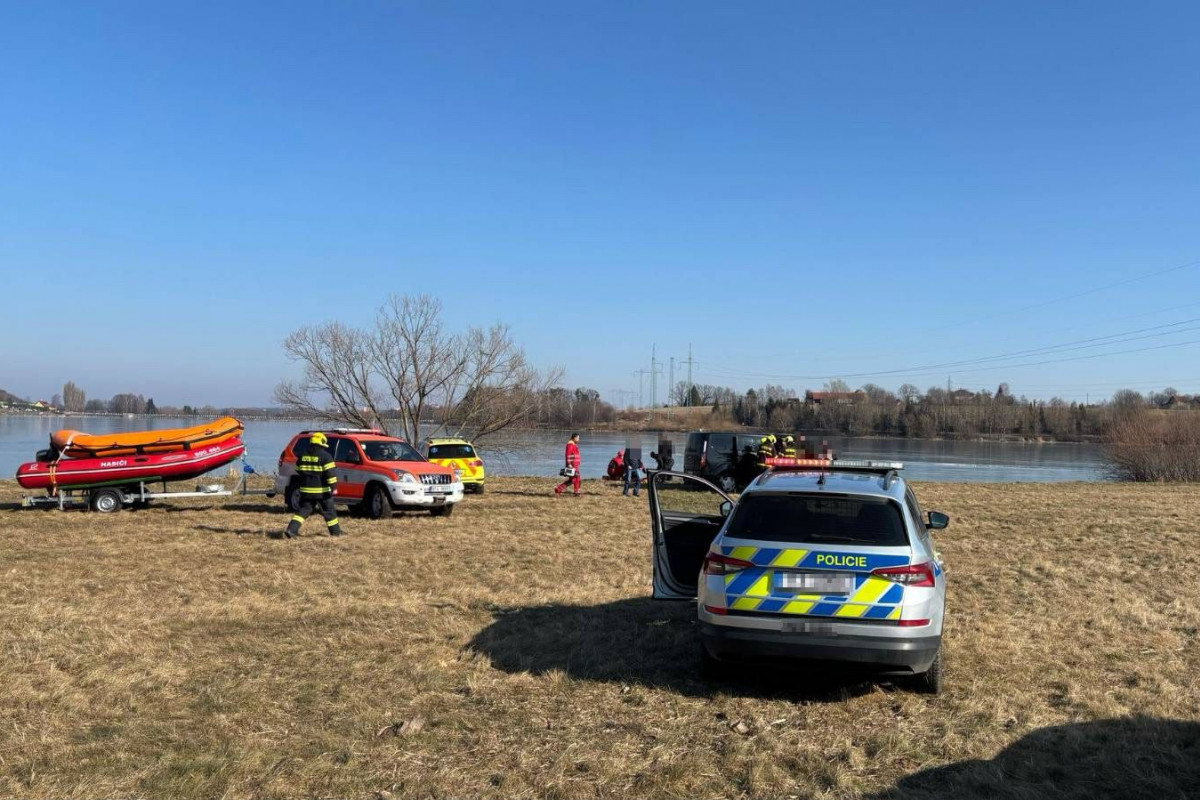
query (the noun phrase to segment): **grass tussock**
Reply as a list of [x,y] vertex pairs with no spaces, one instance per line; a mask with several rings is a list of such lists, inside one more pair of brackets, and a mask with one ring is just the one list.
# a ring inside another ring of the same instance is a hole
[[[1200,584],[1189,578],[1199,539],[1200,487],[1140,485],[919,485],[922,503],[955,519],[937,538],[949,566],[948,691],[935,700],[838,674],[761,671],[730,683],[709,683],[699,677],[692,607],[651,601],[646,498],[623,498],[616,488],[587,481],[583,499],[551,497],[552,480],[494,479],[482,497],[469,497],[448,520],[412,515],[376,522],[345,518],[343,539],[327,538],[314,518],[296,542],[266,539],[288,519],[278,501],[236,498],[215,506],[181,502],[106,517],[80,512],[0,510],[0,797],[89,797],[279,798],[294,797],[519,798],[1184,797],[1200,792]],[[7,482],[0,502],[16,501],[19,490]]]

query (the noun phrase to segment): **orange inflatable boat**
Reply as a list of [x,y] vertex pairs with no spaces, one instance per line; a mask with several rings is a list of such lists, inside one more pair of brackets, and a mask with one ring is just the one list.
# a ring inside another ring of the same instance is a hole
[[244,426],[238,419],[227,417],[206,424],[180,429],[171,429],[94,435],[72,430],[60,430],[50,434],[52,449],[67,458],[91,458],[112,456],[139,455],[190,450],[240,435]]

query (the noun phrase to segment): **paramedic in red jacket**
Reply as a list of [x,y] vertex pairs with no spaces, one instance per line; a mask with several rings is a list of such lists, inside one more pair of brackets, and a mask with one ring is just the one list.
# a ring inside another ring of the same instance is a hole
[[561,495],[568,486],[573,486],[573,494],[578,497],[581,493],[581,481],[580,474],[581,458],[578,443],[580,438],[578,433],[574,433],[567,442],[564,455],[565,467],[575,470],[574,475],[566,478],[563,482],[555,487],[555,495]]

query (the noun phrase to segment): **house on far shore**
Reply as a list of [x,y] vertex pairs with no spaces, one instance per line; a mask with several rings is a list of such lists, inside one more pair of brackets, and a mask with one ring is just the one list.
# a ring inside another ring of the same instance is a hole
[[861,390],[857,390],[850,392],[828,392],[807,390],[805,394],[804,401],[806,405],[820,405],[824,404],[833,405],[855,405],[867,402],[867,394]]

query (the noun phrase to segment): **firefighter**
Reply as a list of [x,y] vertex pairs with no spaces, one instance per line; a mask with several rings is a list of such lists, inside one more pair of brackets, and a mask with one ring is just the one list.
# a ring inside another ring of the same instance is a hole
[[291,519],[284,534],[289,539],[298,536],[302,525],[306,518],[319,511],[325,520],[329,535],[340,536],[341,532],[332,496],[337,480],[334,473],[335,463],[328,450],[328,438],[323,432],[315,432],[311,437],[306,452],[298,458],[296,465],[297,474],[300,480],[298,509]]
[[783,447],[782,456],[790,458],[797,458],[797,452],[795,440],[792,435],[786,435],[783,439]]
[[761,438],[757,454],[758,458],[758,467],[765,470],[768,466],[766,460],[774,457],[775,453],[774,445],[773,441],[774,437],[770,435],[766,435]]

